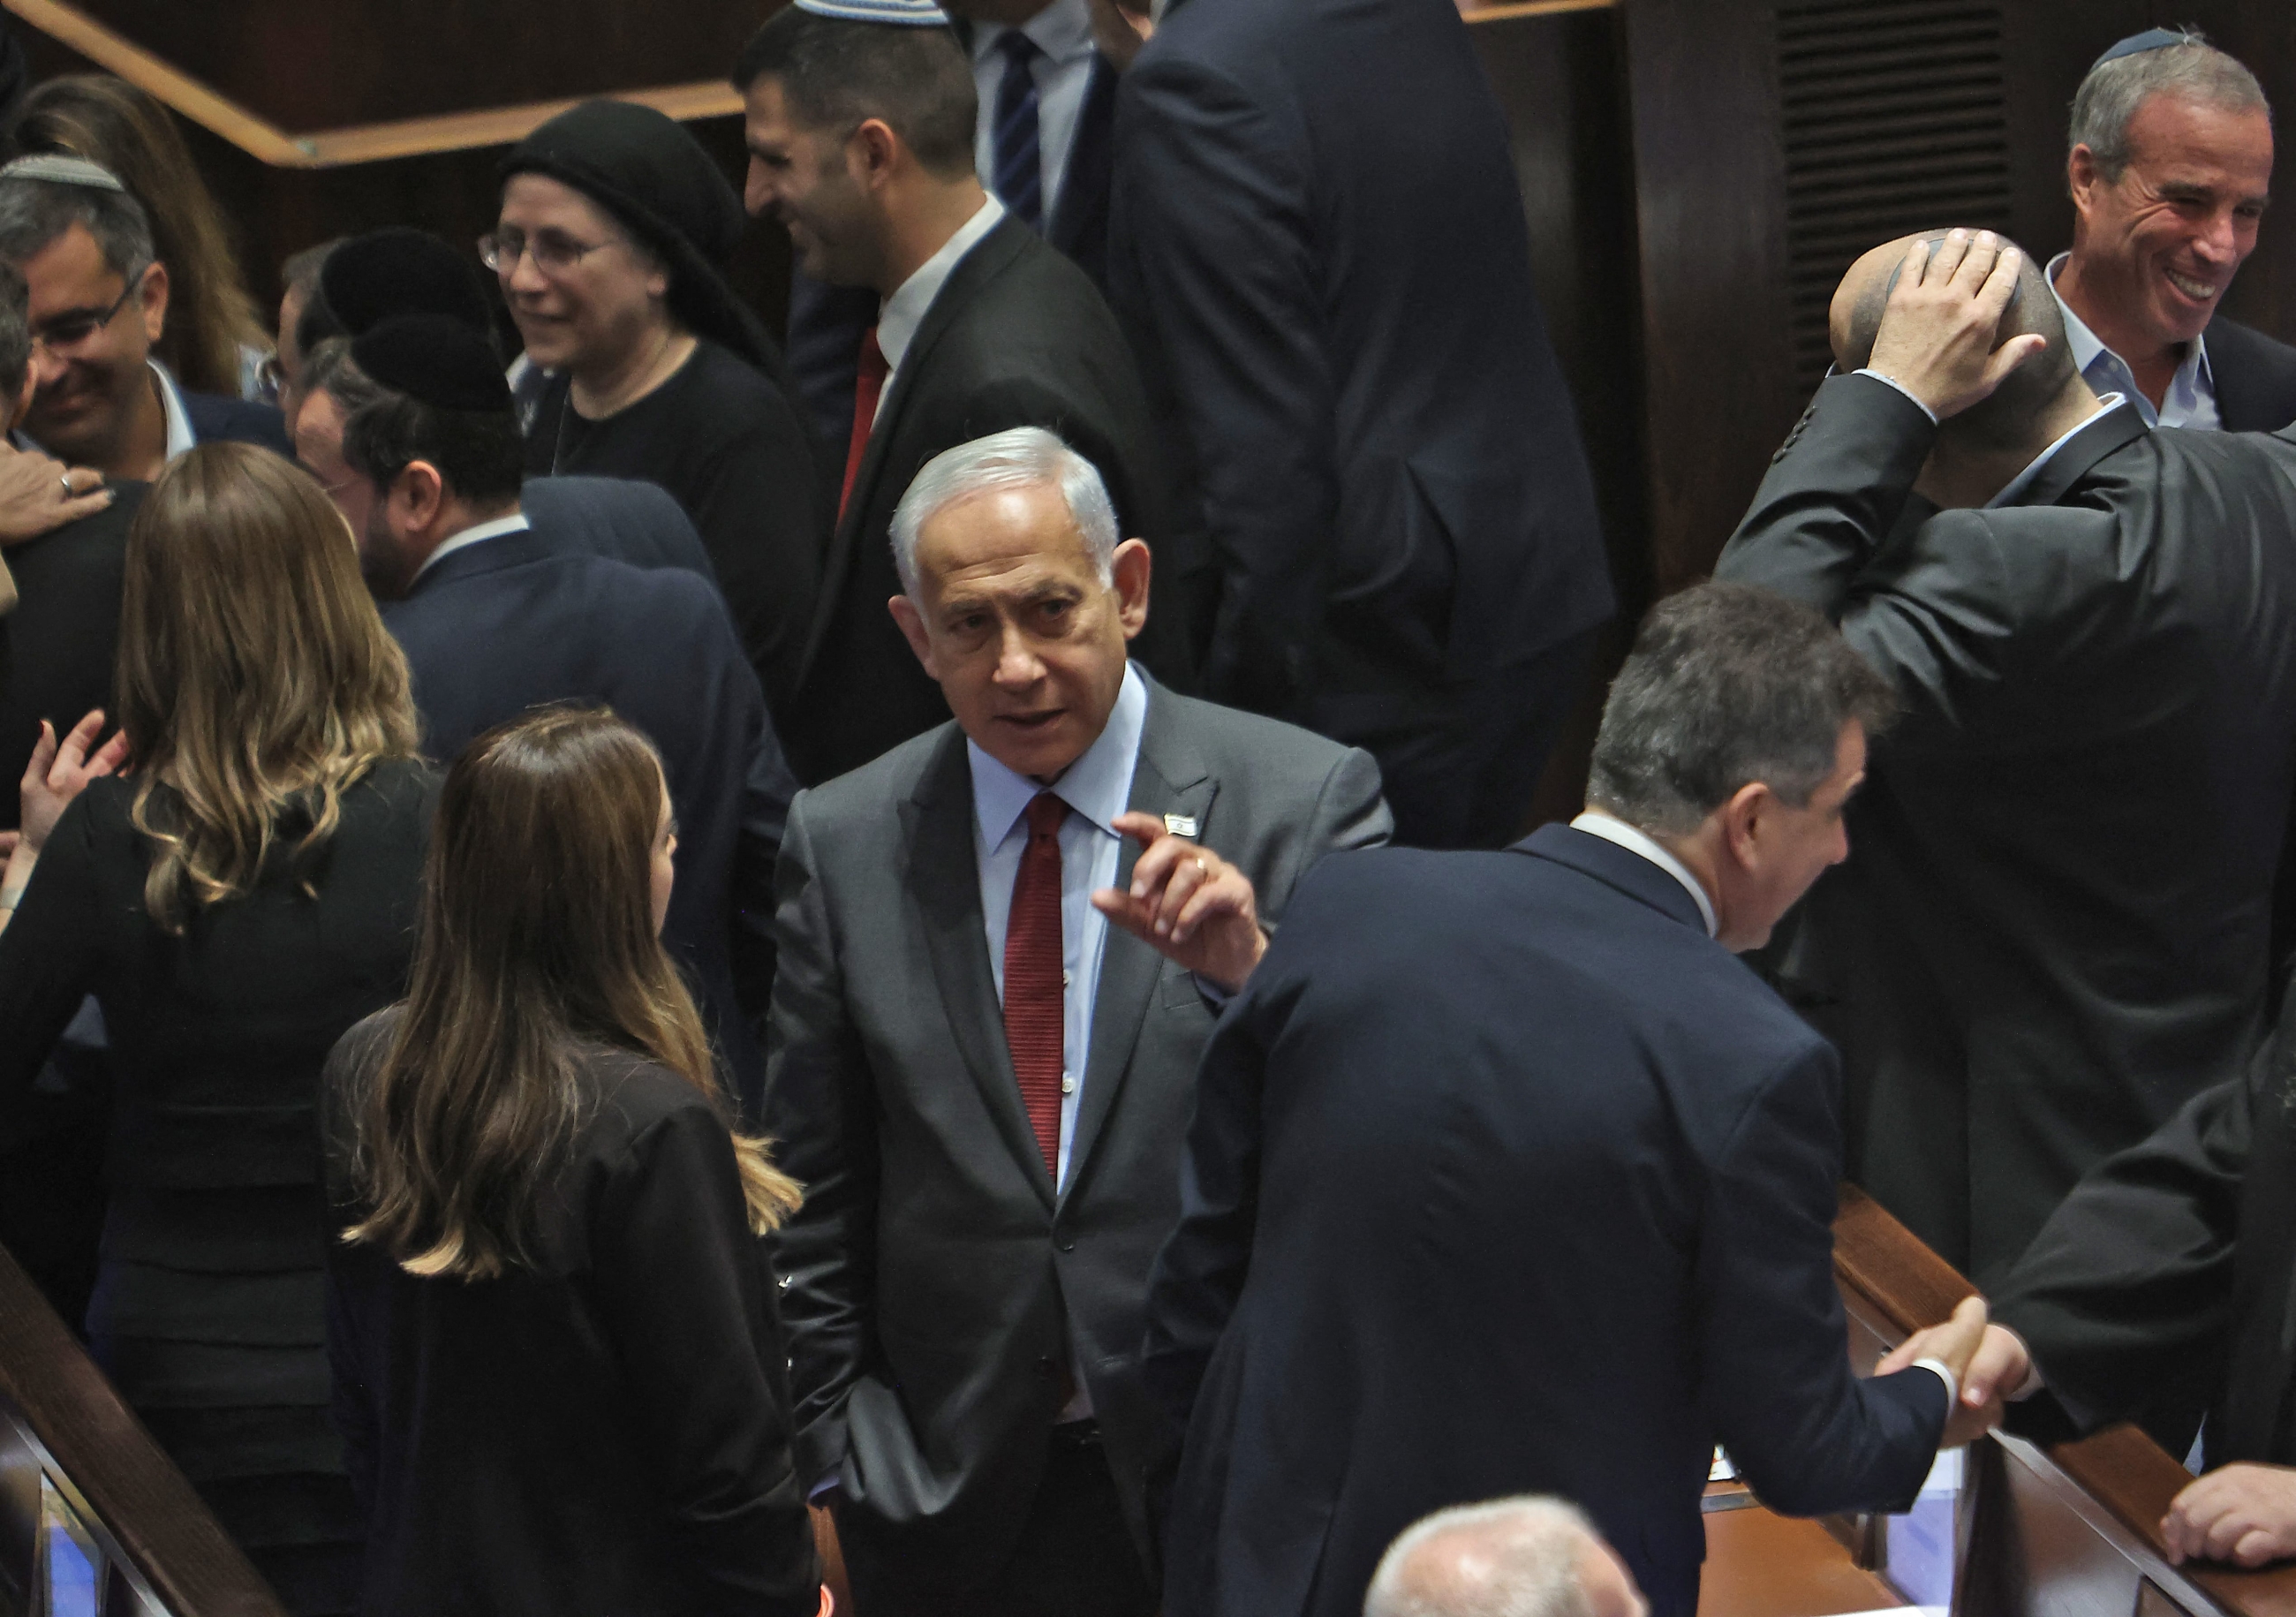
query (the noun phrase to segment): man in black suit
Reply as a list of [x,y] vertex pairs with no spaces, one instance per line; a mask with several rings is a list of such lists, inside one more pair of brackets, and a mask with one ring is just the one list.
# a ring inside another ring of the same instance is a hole
[[714,587],[683,568],[642,570],[587,553],[547,533],[521,505],[522,442],[508,387],[490,348],[465,324],[447,316],[422,315],[387,318],[348,343],[353,377],[327,383],[359,399],[341,428],[342,475],[329,486],[359,543],[363,570],[381,602],[384,621],[406,653],[429,754],[449,760],[476,735],[537,704],[571,702],[610,707],[647,734],[660,751],[677,822],[676,877],[663,939],[696,979],[704,1017],[745,1105],[755,1108],[763,1059],[737,995],[732,958],[736,913],[746,904],[762,914],[789,793],[759,689]]
[[1593,636],[1614,604],[1576,415],[1541,322],[1505,126],[1456,6],[1447,0],[1220,0],[1173,5],[1121,83],[1111,227],[1110,291],[1137,350],[1180,492],[1179,531],[1207,536],[1218,581],[1203,694],[1367,748],[1379,759],[1401,841],[1423,846],[1499,846],[1519,833],[1554,732],[1578,695]]
[[[944,8],[972,62],[980,107],[975,152],[978,176],[1006,206],[1105,288],[1107,218],[1117,84],[1121,66],[1099,46],[1090,0],[951,0]],[[869,289],[824,286],[797,268],[792,275],[787,349],[791,370],[824,441],[840,445],[851,419],[860,347],[878,312]],[[1029,195],[1031,165],[1038,176]]]
[[940,451],[1006,427],[1034,424],[1053,430],[1099,468],[1126,533],[1157,546],[1156,609],[1137,656],[1167,682],[1185,685],[1192,668],[1185,629],[1188,556],[1165,539],[1165,499],[1153,431],[1131,356],[1105,304],[1085,275],[984,191],[974,173],[975,88],[967,61],[932,6],[920,4],[922,24],[857,21],[793,4],[768,21],[745,49],[734,76],[745,96],[749,206],[784,223],[808,272],[832,283],[866,286],[884,300],[868,350],[873,354],[846,443],[840,513],[826,558],[787,745],[800,778],[816,783],[854,767],[946,718],[948,710],[887,613],[888,600],[900,593],[888,544],[893,513],[917,469]]
[[29,285],[37,388],[18,430],[43,449],[115,480],[151,480],[168,461],[201,441],[242,440],[291,455],[283,423],[277,409],[234,398],[184,391],[150,354],[165,328],[168,297],[168,267],[156,259],[149,221],[142,207],[107,170],[79,158],[45,154],[15,160],[0,169],[0,257],[22,273]]
[[2148,1134],[2190,1096],[2239,1067],[2267,1020],[2270,888],[2296,767],[2296,444],[2260,435],[2149,431],[2129,401],[2097,398],[2076,371],[2046,283],[2015,249],[1956,232],[1879,247],[1851,267],[1833,307],[1837,377],[1824,382],[1718,562],[1717,577],[1762,585],[1819,606],[1902,691],[1911,713],[1876,756],[1873,783],[1852,809],[1855,855],[1813,894],[1777,968],[1845,1055],[1852,1174],[1929,1244],[1985,1287],[1996,1283],[2085,1170]]
[[859,1610],[872,1617],[1146,1617],[1156,1610],[1141,1488],[1147,1443],[1136,1368],[1148,1268],[1176,1213],[1177,1153],[1216,1002],[1248,977],[1301,873],[1328,850],[1383,841],[1390,825],[1371,759],[1304,732],[1182,697],[1151,680],[1125,654],[1149,612],[1149,551],[1126,538],[1092,465],[1041,429],[1020,428],[942,454],[920,472],[897,518],[903,635],[947,695],[956,719],[795,800],[777,878],[779,957],[765,1120],[783,1167],[808,1186],[805,1204],[776,1236],[805,1480],[831,1493]]
[[1736,960],[1846,848],[1841,813],[1892,694],[1816,612],[1764,592],[1710,584],[1659,605],[1612,688],[1594,755],[1587,814],[1497,853],[1393,851],[1325,860],[1299,887],[1283,928],[1207,1047],[1181,1172],[1182,1221],[1155,1263],[1143,1372],[1181,1454],[1166,1527],[1166,1608],[1200,1617],[1355,1617],[1381,1552],[1406,1523],[1445,1504],[1549,1491],[1582,1506],[1628,1564],[1658,1617],[1691,1617],[1704,1547],[1699,1501],[1718,1440],[1769,1506],[1800,1514],[1886,1507],[1915,1493],[1940,1442],[1964,1441],[1988,1412],[1956,1410],[1956,1380],[1982,1335],[1983,1304],[1966,1302],[1923,1372],[1858,1382],[1846,1362],[1831,1234],[1841,1152],[1834,1051]]
[[2123,392],[2150,424],[2270,432],[2296,422],[2296,349],[2221,316],[2218,308],[2237,269],[2253,250],[2268,194],[2274,152],[2270,111],[2258,81],[2243,65],[2193,31],[2156,29],[2120,42],[2094,64],[2073,100],[2067,172],[2076,222],[2072,247],[2048,266],[2078,366],[2096,393]]

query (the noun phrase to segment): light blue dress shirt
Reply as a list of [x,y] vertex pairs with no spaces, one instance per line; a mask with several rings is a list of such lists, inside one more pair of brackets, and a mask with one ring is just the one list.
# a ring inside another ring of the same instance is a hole
[[[2149,427],[2166,426],[2212,431],[2222,428],[2204,337],[2196,337],[2173,376],[2158,409],[2137,385],[2130,366],[2091,331],[2059,294],[2057,300],[2075,365],[2099,397],[2118,391],[2132,402]],[[2046,272],[2053,290],[2070,253],[2061,253],[2048,263]]]

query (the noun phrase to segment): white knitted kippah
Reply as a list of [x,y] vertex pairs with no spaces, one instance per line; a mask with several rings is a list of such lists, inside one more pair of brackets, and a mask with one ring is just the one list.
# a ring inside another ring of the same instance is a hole
[[57,153],[42,153],[19,158],[0,168],[0,179],[29,179],[125,193],[127,189],[120,180],[100,165],[82,158]]
[[817,15],[846,21],[918,27],[947,26],[950,19],[933,0],[792,0],[798,8]]

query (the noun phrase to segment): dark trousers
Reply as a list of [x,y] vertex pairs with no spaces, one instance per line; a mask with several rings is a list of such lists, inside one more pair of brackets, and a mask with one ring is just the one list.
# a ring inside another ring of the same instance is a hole
[[1159,1603],[1125,1522],[1095,1422],[1086,1421],[1054,1428],[1043,1477],[1014,1550],[1003,1567],[981,1587],[957,1590],[932,1582],[934,1568],[890,1556],[863,1531],[841,1536],[857,1617],[1154,1617]]

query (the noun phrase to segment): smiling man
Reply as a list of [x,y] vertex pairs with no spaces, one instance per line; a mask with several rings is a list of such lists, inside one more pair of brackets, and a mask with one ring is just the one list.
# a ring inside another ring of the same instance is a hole
[[2218,308],[2237,269],[2256,246],[2275,158],[2270,111],[2259,86],[2245,67],[2194,32],[2155,29],[2118,43],[2095,63],[2074,98],[2067,182],[2077,215],[2073,247],[2049,265],[2076,363],[2096,393],[2125,393],[2150,425],[2274,431],[2296,419],[2296,350],[2222,316]]
[[857,772],[797,798],[782,852],[766,1120],[783,1165],[807,1186],[806,1205],[776,1236],[806,1483],[833,1504],[858,1608],[873,1617],[1145,1617],[1154,1610],[1141,1486],[1146,1450],[1136,1366],[1149,1265],[1177,1215],[1179,1145],[1217,1002],[1249,979],[1300,874],[1327,850],[1384,841],[1390,825],[1370,758],[1286,726],[1171,694],[1127,661],[1146,617],[1152,562],[1144,543],[1124,538],[1097,472],[1046,431],[1021,427],[944,452],[911,485],[893,524],[898,630],[956,717]]
[[864,381],[845,443],[839,507],[786,738],[800,777],[817,784],[945,719],[947,708],[882,607],[897,587],[887,542],[895,509],[921,466],[946,448],[1002,429],[1030,424],[1053,430],[1098,468],[1126,532],[1159,546],[1155,614],[1135,654],[1168,685],[1193,684],[1187,592],[1204,574],[1167,541],[1157,438],[1130,351],[1108,308],[1086,275],[984,189],[974,169],[977,94],[971,63],[931,0],[799,0],[766,22],[742,53],[732,79],[745,99],[746,206],[786,226],[805,273],[832,285],[868,288],[882,301],[865,348]]

